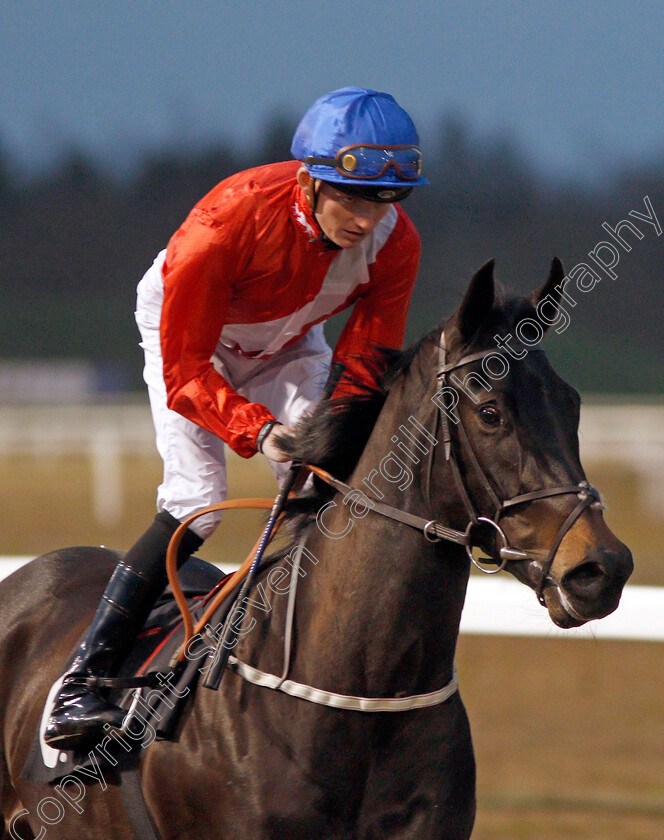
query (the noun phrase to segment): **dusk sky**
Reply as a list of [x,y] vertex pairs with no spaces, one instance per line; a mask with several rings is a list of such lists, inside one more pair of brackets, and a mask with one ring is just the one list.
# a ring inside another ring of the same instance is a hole
[[280,2],[179,0],[0,0],[0,142],[23,169],[43,167],[73,145],[121,165],[149,149],[228,140],[238,144],[255,144],[271,114],[283,112],[294,120],[323,92],[351,83],[389,91],[412,113],[426,142],[446,114],[461,113],[477,136],[501,134],[511,136],[542,171],[592,175],[624,159],[648,160],[664,157],[664,8],[660,2],[549,0],[542,2],[453,2],[366,0],[353,4],[284,0]]

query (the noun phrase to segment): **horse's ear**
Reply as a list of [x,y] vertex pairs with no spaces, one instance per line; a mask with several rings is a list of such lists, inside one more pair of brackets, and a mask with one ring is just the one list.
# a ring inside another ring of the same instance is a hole
[[473,336],[489,316],[494,305],[495,291],[493,274],[494,270],[494,259],[487,262],[476,272],[471,281],[456,315],[456,325],[461,334],[464,343],[469,342]]
[[[529,296],[529,300],[535,309],[546,299],[551,303],[556,310],[558,309],[563,291],[563,281],[565,274],[561,261],[555,256],[552,261],[551,267],[548,279],[540,288],[536,290]],[[552,322],[548,319],[541,325],[546,329]]]

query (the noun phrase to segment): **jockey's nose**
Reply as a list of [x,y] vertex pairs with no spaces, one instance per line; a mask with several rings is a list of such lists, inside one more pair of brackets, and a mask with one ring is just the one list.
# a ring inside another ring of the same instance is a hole
[[362,230],[371,230],[377,223],[381,217],[381,206],[374,202],[365,202],[366,206],[364,205],[355,212],[354,217],[355,222]]

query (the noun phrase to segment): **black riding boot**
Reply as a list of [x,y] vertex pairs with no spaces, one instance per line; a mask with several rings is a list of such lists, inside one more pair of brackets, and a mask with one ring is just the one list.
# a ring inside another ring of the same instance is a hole
[[[80,643],[73,662],[63,681],[45,728],[45,742],[56,749],[79,749],[106,736],[105,724],[120,729],[126,712],[107,700],[94,685],[94,678],[109,675],[132,643],[166,584],[165,558],[170,539],[180,523],[166,512],[158,514],[151,526],[118,564],[107,586],[91,625]],[[178,553],[178,566],[202,545],[203,540],[189,529],[185,534]]]

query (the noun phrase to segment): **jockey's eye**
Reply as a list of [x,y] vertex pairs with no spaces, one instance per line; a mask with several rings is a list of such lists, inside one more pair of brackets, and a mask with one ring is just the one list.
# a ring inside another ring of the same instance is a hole
[[499,410],[496,406],[487,404],[480,407],[478,411],[479,416],[483,424],[490,427],[495,427],[501,424],[501,414]]

